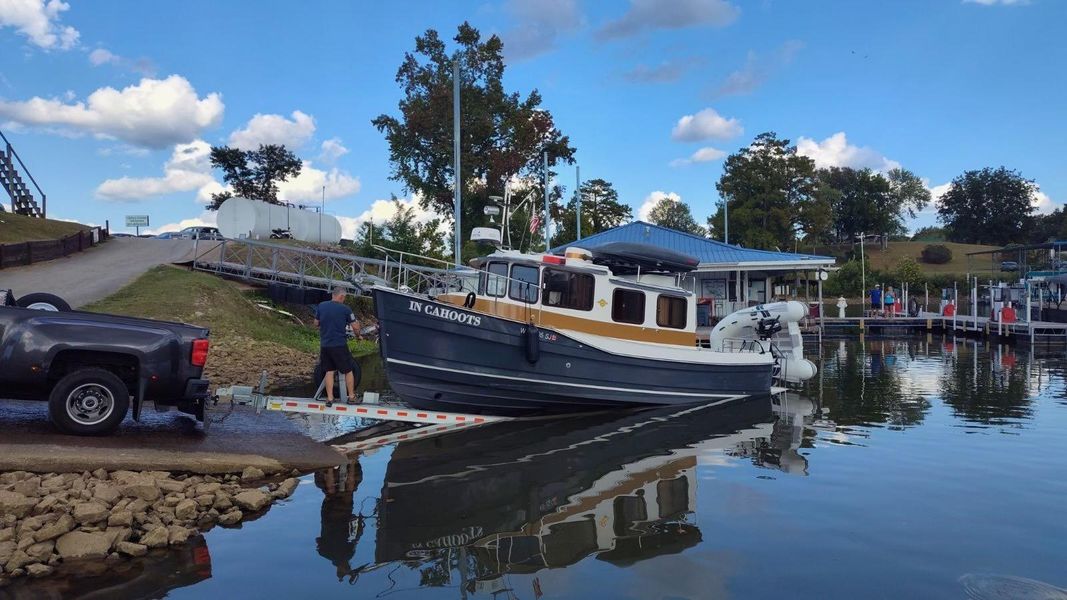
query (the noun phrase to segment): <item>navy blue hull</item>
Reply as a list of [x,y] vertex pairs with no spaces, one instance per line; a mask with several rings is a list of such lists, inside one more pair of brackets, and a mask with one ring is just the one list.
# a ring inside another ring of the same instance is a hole
[[773,365],[713,365],[635,358],[608,353],[546,328],[536,332],[535,348],[529,348],[527,325],[388,290],[376,289],[374,294],[380,329],[380,350],[391,388],[407,402],[421,409],[510,414],[573,412],[642,405],[679,405],[727,401],[769,392]]

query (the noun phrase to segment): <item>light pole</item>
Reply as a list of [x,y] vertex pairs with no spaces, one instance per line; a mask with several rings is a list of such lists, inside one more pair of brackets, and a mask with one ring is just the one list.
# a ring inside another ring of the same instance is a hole
[[325,191],[326,187],[325,184],[322,188],[322,193],[321,208],[319,212],[319,241],[320,245],[323,241],[322,234],[322,215],[324,211],[325,207]]
[[861,307],[860,328],[861,334],[864,330],[864,325],[863,312],[862,308],[864,303],[866,294],[865,275],[865,266],[864,249],[865,233],[861,232],[860,235],[860,247],[861,269],[861,288],[860,301]]
[[728,200],[724,196],[723,201],[724,225],[724,243],[729,245],[729,232],[728,209]]
[[454,144],[454,218],[455,225],[454,240],[454,250],[455,264],[458,269],[461,265],[462,230],[461,223],[461,154],[460,131],[460,116],[461,112],[460,101],[460,79],[461,75],[460,54],[457,50],[453,58],[453,114],[454,126],[453,130]]
[[549,164],[548,151],[543,152],[543,181],[545,204],[544,234],[545,242],[545,254],[549,254],[550,246],[550,234],[549,230],[550,208],[549,185]]
[[575,190],[576,204],[576,226],[577,240],[582,240],[581,229],[581,212],[582,196],[580,188],[581,179],[580,178],[580,167],[576,165],[576,186]]

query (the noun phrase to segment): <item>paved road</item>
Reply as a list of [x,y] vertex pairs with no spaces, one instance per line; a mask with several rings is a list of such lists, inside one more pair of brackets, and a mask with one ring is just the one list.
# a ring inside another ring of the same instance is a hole
[[247,466],[256,466],[267,472],[287,471],[293,468],[306,471],[343,464],[347,459],[329,445],[315,441],[306,435],[298,423],[277,412],[268,411],[258,415],[248,407],[238,407],[230,414],[221,404],[210,413],[214,421],[206,433],[191,417],[178,412],[157,413],[151,406],[146,406],[140,424],[128,418],[114,435],[103,437],[70,436],[59,433],[47,419],[47,402],[0,400],[0,471],[25,470],[37,472],[77,472],[104,469],[156,470],[202,473],[225,473],[240,472]]
[[107,242],[91,249],[67,257],[23,267],[0,270],[0,288],[14,290],[16,296],[34,292],[47,292],[59,295],[76,308],[106,297],[156,265],[192,260],[193,240],[161,240],[141,238],[113,238]]

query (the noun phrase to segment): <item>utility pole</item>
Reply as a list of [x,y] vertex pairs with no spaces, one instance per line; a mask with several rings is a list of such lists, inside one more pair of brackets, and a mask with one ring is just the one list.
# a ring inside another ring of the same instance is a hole
[[461,75],[460,60],[460,54],[458,50],[453,56],[453,72],[454,84],[453,88],[454,152],[454,252],[455,264],[457,268],[461,266],[462,232],[461,221],[461,161],[460,116],[461,112],[460,101],[460,79]]
[[575,190],[576,204],[576,224],[577,240],[582,240],[581,227],[581,212],[582,196],[580,188],[581,181],[580,176],[580,167],[576,165],[576,186]]
[[549,164],[548,151],[543,152],[543,181],[545,205],[544,224],[545,252],[548,255],[550,248],[550,234],[549,230],[550,216],[549,174]]
[[325,184],[322,188],[322,194],[321,207],[319,213],[319,241],[320,245],[323,241],[322,232],[322,217],[325,207],[325,193],[326,187]]

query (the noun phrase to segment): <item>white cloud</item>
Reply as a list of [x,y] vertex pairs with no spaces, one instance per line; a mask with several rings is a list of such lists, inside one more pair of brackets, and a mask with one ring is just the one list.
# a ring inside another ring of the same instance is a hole
[[690,58],[668,60],[655,65],[639,64],[623,74],[623,78],[633,83],[669,83],[679,80],[690,70],[700,65],[703,61],[697,57],[688,57]]
[[1043,215],[1052,213],[1057,207],[1049,196],[1040,190],[1039,185],[1034,192],[1032,203],[1035,208],[1037,213]]
[[675,167],[686,166],[695,163],[712,162],[720,159],[726,156],[726,152],[713,147],[703,147],[694,152],[689,158],[671,160],[670,166]]
[[685,115],[679,119],[672,131],[672,138],[677,141],[690,142],[710,139],[725,140],[735,137],[743,133],[743,129],[739,121],[734,118],[725,118],[721,116],[712,108],[707,108],[693,115]]
[[644,200],[638,211],[638,220],[645,221],[649,220],[651,211],[660,201],[665,199],[671,201],[678,202],[682,201],[680,195],[674,192],[652,191]]
[[91,51],[88,56],[90,63],[94,66],[98,66],[111,63],[117,63],[120,61],[121,57],[103,48],[98,48]]
[[55,127],[62,131],[88,132],[102,138],[119,139],[135,145],[156,148],[193,141],[204,129],[217,125],[222,120],[224,105],[219,93],[212,93],[202,98],[184,77],[172,74],[164,80],[144,78],[137,84],[119,90],[109,87],[100,88],[89,95],[87,102],[65,103],[59,99],[35,97],[25,101],[0,101],[0,116],[27,126]]
[[517,22],[516,26],[502,34],[505,56],[510,59],[526,59],[549,51],[555,48],[558,38],[577,29],[582,24],[583,19],[576,0],[510,0],[506,7]]
[[306,143],[312,136],[316,129],[314,118],[298,110],[291,112],[291,120],[277,114],[257,114],[252,117],[244,129],[234,131],[230,136],[229,141],[230,145],[243,150],[255,150],[261,145],[268,145],[272,144],[283,145],[290,149],[298,148]]
[[310,161],[303,161],[300,175],[295,178],[279,183],[279,200],[290,202],[319,202],[323,197],[323,186],[325,186],[325,200],[331,200],[338,199],[357,194],[361,188],[361,182],[358,178],[336,168],[325,171],[313,167]]
[[204,211],[197,217],[185,219],[175,222],[162,225],[157,227],[141,229],[142,233],[154,235],[165,232],[177,232],[187,227],[200,226],[211,226],[213,227],[217,225],[217,212],[213,211]]
[[80,33],[73,27],[59,24],[60,13],[69,9],[69,4],[57,0],[0,0],[0,27],[13,27],[34,45],[47,50],[55,49],[68,50],[77,45]]
[[801,136],[797,142],[797,154],[811,158],[819,168],[838,167],[849,167],[858,169],[869,168],[876,171],[885,172],[902,166],[898,162],[887,158],[878,152],[868,147],[861,147],[849,144],[845,132],[838,132],[818,143],[813,139]]
[[[342,227],[342,236],[349,239],[355,239],[357,233],[364,223],[371,222],[380,226],[396,214],[397,208],[394,202],[390,199],[379,199],[374,201],[368,209],[356,217],[337,217]],[[450,231],[450,227],[445,218],[431,210],[420,208],[417,195],[409,199],[398,199],[401,206],[411,209],[414,213],[415,221],[419,223],[424,223],[434,219],[441,219],[440,230],[445,232]]]
[[339,158],[345,154],[349,153],[349,149],[343,145],[341,139],[337,137],[333,137],[322,142],[321,147],[321,152],[318,158],[325,163],[332,164]]
[[632,36],[645,30],[662,29],[678,29],[688,27],[707,25],[721,27],[731,24],[738,16],[741,10],[725,0],[675,0],[668,2],[657,0],[631,0],[630,9],[620,18],[606,23],[596,34],[599,39],[611,39]]
[[731,73],[716,91],[717,95],[749,94],[760,86],[775,72],[791,63],[795,56],[805,46],[801,41],[789,41],[768,57],[759,55],[753,51],[749,52],[743,67]]
[[[202,140],[197,140],[188,144],[180,144],[175,147],[171,157],[164,166],[164,175],[160,177],[137,178],[127,177],[106,180],[97,187],[95,194],[97,198],[113,201],[136,201],[155,196],[203,189],[208,186],[222,187],[212,178],[210,159],[210,145]],[[211,191],[221,191],[213,187]],[[206,192],[206,196],[210,197],[210,192]]]

